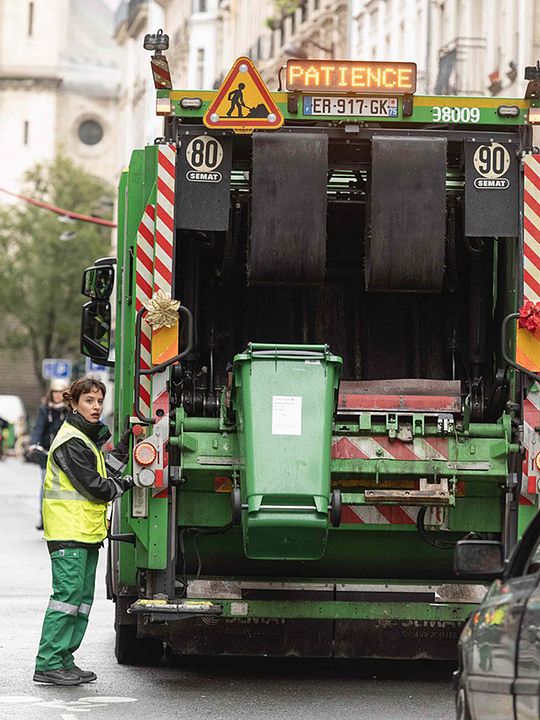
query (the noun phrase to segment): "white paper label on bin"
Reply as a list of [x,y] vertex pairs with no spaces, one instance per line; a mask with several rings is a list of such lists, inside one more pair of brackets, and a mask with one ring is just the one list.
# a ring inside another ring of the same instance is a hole
[[272,435],[302,435],[302,396],[272,396]]

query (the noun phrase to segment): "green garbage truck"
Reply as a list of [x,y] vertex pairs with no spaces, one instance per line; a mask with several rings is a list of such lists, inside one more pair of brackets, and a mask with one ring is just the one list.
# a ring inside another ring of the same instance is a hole
[[[131,426],[134,488],[114,504],[111,521],[107,583],[115,608],[116,654],[119,663],[153,662],[168,648],[177,654],[408,658],[452,658],[461,627],[486,590],[482,582],[455,577],[452,561],[454,543],[467,535],[503,541],[508,553],[537,509],[539,468],[540,155],[533,142],[534,123],[540,121],[540,70],[531,67],[525,99],[417,95],[414,64],[290,59],[282,74],[282,90],[270,93],[249,58],[239,58],[218,91],[173,90],[159,33],[151,60],[164,136],[134,152],[118,186],[117,257],[100,259],[84,273],[81,348],[94,361],[115,366],[115,435]],[[251,113],[234,100],[240,92]]]

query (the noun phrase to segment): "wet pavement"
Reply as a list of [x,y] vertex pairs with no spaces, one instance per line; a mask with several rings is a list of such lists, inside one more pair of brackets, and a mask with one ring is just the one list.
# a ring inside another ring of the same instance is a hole
[[450,665],[435,663],[401,663],[321,660],[198,658],[169,660],[159,667],[137,668],[117,665],[114,655],[113,604],[105,599],[105,551],[101,552],[96,598],[92,611],[88,632],[77,658],[79,665],[98,674],[98,682],[72,688],[38,685],[32,681],[33,666],[43,615],[50,592],[49,558],[42,534],[36,530],[39,471],[37,466],[9,458],[0,463],[0,563],[3,581],[0,586],[0,720],[156,720],[166,717],[182,720],[189,718],[209,720],[279,720],[292,717],[296,720],[321,720],[333,717],[344,720],[451,720],[454,716]]

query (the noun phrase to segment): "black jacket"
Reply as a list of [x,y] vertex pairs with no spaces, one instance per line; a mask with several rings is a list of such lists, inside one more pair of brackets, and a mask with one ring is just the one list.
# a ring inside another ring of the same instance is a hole
[[[96,502],[107,502],[113,500],[124,492],[130,485],[126,486],[127,480],[119,476],[128,458],[129,445],[127,438],[123,438],[111,452],[107,462],[108,477],[104,478],[98,473],[95,454],[81,439],[73,438],[59,446],[54,452],[54,459],[58,465],[68,477],[75,489],[89,500]],[[111,437],[106,425],[100,422],[96,423],[91,423],[85,420],[81,415],[70,412],[67,418],[67,422],[82,432],[99,448]]]
[[[30,444],[34,445],[38,444],[47,450],[50,448],[52,441],[63,423],[66,419],[68,414],[67,408],[63,407],[57,408],[52,406],[48,403],[44,403],[39,408],[34,427],[31,435]],[[47,456],[40,454],[38,462],[42,468],[46,468]]]
[[[106,502],[116,499],[133,485],[131,478],[122,478],[121,473],[128,459],[129,445],[129,433],[126,433],[108,456],[106,466],[108,474],[106,478],[101,477],[97,469],[96,457],[92,450],[81,440],[77,438],[73,438],[60,445],[53,453],[54,460],[67,476],[75,489],[89,500],[96,502]],[[96,423],[91,423],[85,420],[81,415],[70,412],[66,421],[82,432],[99,448],[111,437],[106,425],[100,422]],[[50,552],[65,547],[87,547],[85,543],[71,542],[54,542],[48,544]]]

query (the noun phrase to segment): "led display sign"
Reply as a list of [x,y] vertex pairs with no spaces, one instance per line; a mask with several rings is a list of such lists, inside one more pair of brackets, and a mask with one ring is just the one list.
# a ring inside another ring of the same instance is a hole
[[329,60],[292,59],[287,62],[286,73],[286,86],[289,91],[316,92],[348,92],[372,94],[389,94],[396,95],[413,94],[416,89],[416,63]]

